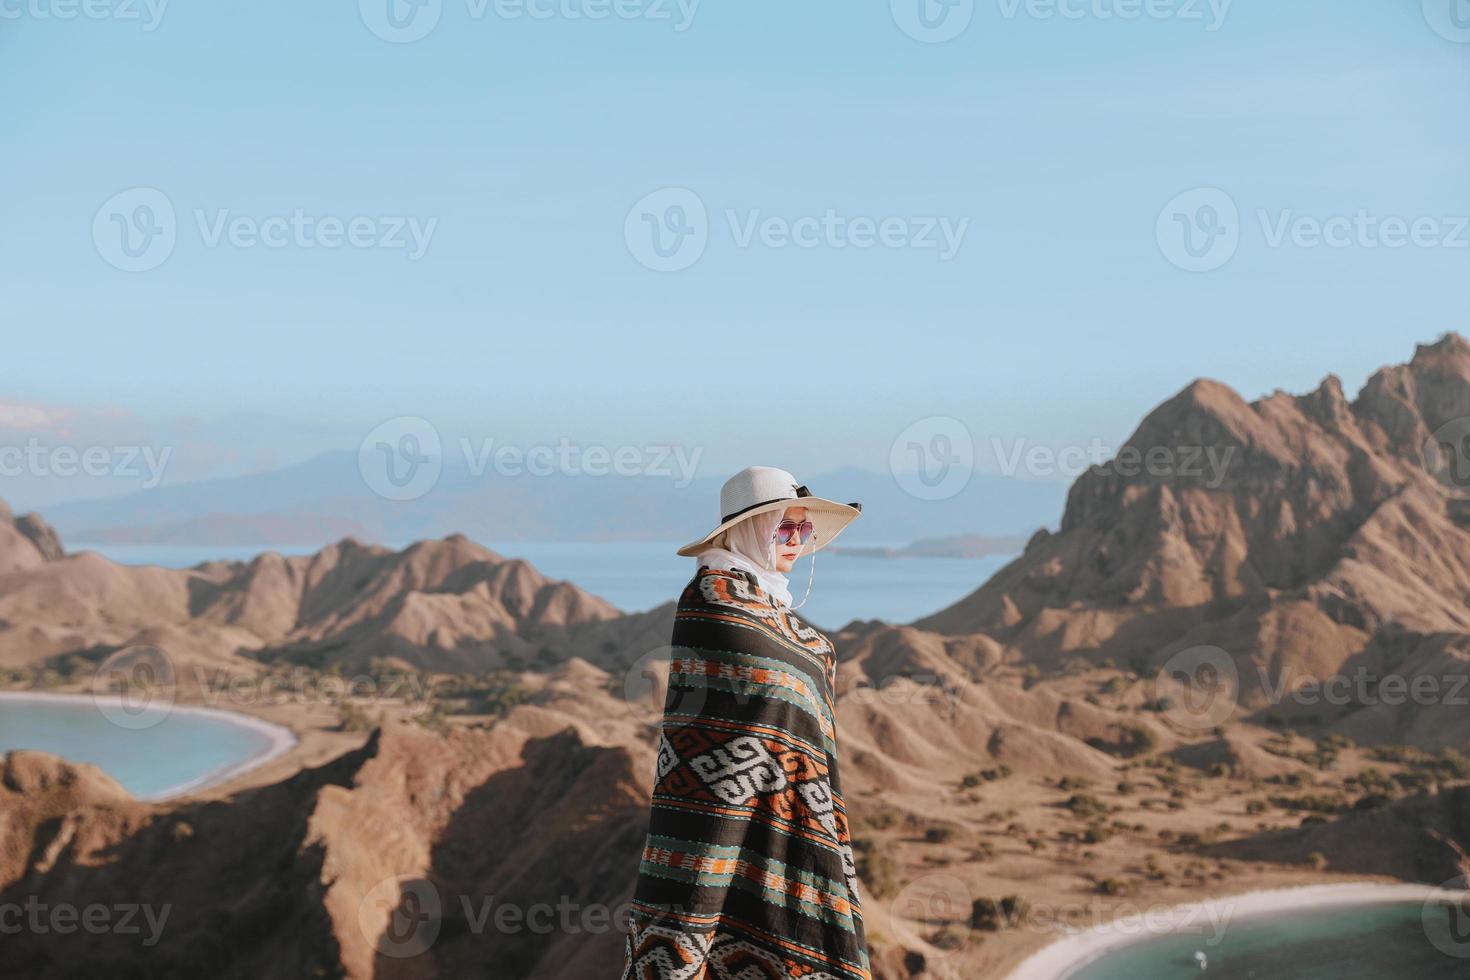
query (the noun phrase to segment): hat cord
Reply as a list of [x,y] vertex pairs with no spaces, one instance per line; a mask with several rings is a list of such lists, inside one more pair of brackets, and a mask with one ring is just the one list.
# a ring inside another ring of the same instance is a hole
[[801,608],[806,602],[810,595],[814,579],[816,547],[815,546],[817,536],[814,531],[812,538],[813,545],[813,549],[810,556],[811,562],[808,583],[804,594],[801,601],[795,605],[791,607],[793,610]]
[[[814,579],[816,550],[815,543],[818,537],[814,531],[811,540],[813,544],[813,549],[811,553],[811,563],[807,587],[801,601],[790,607],[793,611],[804,606],[810,595]],[[767,568],[775,569],[775,557],[776,535],[774,531],[768,544],[768,551]]]

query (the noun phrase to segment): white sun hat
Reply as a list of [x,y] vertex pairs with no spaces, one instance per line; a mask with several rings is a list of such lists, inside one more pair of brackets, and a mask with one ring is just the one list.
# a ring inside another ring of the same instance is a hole
[[805,507],[814,526],[813,538],[806,543],[801,554],[811,554],[832,542],[837,536],[861,512],[861,504],[855,502],[846,504],[815,496],[790,473],[775,467],[753,466],[740,471],[723,485],[720,496],[720,523],[705,536],[678,549],[677,555],[694,557],[721,534],[741,521],[755,515],[796,506]]

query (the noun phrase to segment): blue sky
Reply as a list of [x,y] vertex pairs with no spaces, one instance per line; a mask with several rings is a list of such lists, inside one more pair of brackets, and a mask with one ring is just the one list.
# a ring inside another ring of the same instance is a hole
[[[699,3],[684,31],[673,0],[619,0],[630,17],[572,18],[599,0],[545,0],[551,17],[474,12],[476,0],[442,0],[436,27],[419,41],[391,44],[367,28],[385,2],[167,3],[155,25],[143,1],[90,0],[104,16],[58,19],[69,0],[6,0],[0,34],[5,152],[1,157],[0,315],[7,348],[0,435],[97,439],[166,431],[181,442],[183,475],[283,464],[325,448],[351,448],[384,418],[422,415],[446,431],[513,443],[697,444],[715,472],[758,460],[882,469],[899,430],[930,415],[959,418],[981,444],[992,435],[1052,445],[1123,440],[1143,413],[1199,375],[1225,380],[1248,396],[1311,388],[1331,370],[1354,391],[1371,370],[1450,329],[1466,330],[1470,234],[1454,220],[1470,214],[1470,36],[1429,0],[1237,0],[1217,24],[1207,2],[1154,0],[1166,16],[1120,19],[1128,0],[1068,0],[1069,17],[1009,0],[978,0],[967,30],[945,43],[923,43],[900,30],[904,2]],[[691,190],[709,216],[702,254],[682,271],[652,271],[624,232],[636,201],[668,187]],[[1227,262],[1204,273],[1180,269],[1157,228],[1166,203],[1198,188],[1218,188],[1238,210],[1238,240]],[[157,189],[175,212],[175,242],[157,267],[129,273],[108,262],[106,201],[137,188]],[[806,248],[740,241],[740,228],[773,218],[779,231],[831,212],[843,221],[896,222],[898,246],[858,248],[855,230]],[[312,221],[365,219],[362,247],[249,244],[250,228],[299,211]],[[1423,244],[1387,249],[1376,231],[1338,248],[1312,244],[1311,222],[1357,216],[1422,222]],[[926,223],[965,227],[953,256],[917,244]],[[396,224],[433,228],[421,255],[383,246]],[[1272,245],[1269,229],[1286,222],[1299,242]],[[242,219],[241,245],[209,232]],[[21,495],[41,503],[60,486],[28,487]]]

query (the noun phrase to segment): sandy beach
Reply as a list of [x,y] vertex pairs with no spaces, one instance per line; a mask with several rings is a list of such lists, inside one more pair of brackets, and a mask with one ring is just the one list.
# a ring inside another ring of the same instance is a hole
[[1106,925],[1082,931],[1059,940],[1032,955],[1010,974],[1007,980],[1057,980],[1118,949],[1186,928],[1222,929],[1235,920],[1272,913],[1326,907],[1395,902],[1423,901],[1436,894],[1451,894],[1427,885],[1368,882],[1341,883],[1255,891],[1126,916]]
[[[260,734],[266,738],[266,747],[252,756],[155,793],[139,796],[141,800],[153,802],[166,800],[225,784],[283,757],[298,745],[298,738],[291,729],[255,716],[232,711],[189,704],[172,704],[166,714],[190,715],[209,718]],[[65,703],[115,706],[121,711],[125,702],[118,696],[75,693],[45,693],[0,691],[0,701],[27,701],[35,703]]]

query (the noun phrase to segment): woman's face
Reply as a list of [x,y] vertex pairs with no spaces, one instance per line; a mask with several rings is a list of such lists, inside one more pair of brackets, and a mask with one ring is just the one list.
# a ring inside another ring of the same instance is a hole
[[[779,535],[776,544],[775,558],[776,570],[784,575],[791,571],[804,546],[799,533],[791,536],[790,542],[781,542]],[[807,508],[798,506],[787,508],[782,517],[783,522],[790,521],[799,525],[807,519]]]

